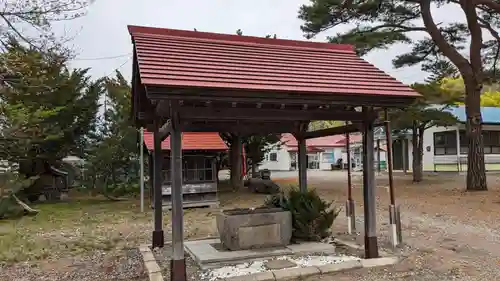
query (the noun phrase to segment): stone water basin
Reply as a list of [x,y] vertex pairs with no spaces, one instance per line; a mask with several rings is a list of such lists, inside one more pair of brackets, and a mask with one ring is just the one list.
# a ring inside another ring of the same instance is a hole
[[292,233],[292,220],[291,213],[280,208],[274,208],[263,207],[252,209],[237,209],[225,210],[218,214],[216,218],[217,227],[222,245],[229,250],[244,250],[285,246],[290,244]]

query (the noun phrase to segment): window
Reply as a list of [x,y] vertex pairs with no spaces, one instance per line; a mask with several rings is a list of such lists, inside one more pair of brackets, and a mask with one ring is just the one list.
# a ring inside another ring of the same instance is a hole
[[[183,182],[209,182],[214,180],[214,168],[213,166],[214,162],[212,157],[208,157],[203,155],[183,155],[183,165],[182,170],[183,178]],[[170,182],[171,178],[170,161],[170,157],[166,157],[163,165],[164,173],[164,182]]]
[[271,152],[269,155],[269,160],[275,162],[277,161],[277,153],[275,152]]
[[334,157],[334,153],[323,153],[322,156],[322,162],[325,163],[334,163],[335,161]]
[[484,152],[486,154],[500,154],[500,131],[483,131]]
[[467,137],[465,131],[464,132],[463,130],[459,132],[460,138],[460,154],[467,154],[468,152],[468,142]]
[[[483,131],[482,134],[483,134],[484,152],[486,154],[500,154],[500,131]],[[460,150],[461,154],[467,154],[468,152],[468,142],[467,138],[466,133],[465,131],[460,131]]]
[[434,154],[437,155],[455,155],[457,154],[456,131],[447,131],[443,132],[438,132],[434,133]]

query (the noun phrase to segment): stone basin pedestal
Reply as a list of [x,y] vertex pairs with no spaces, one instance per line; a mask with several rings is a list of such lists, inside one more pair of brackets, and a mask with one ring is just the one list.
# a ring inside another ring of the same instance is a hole
[[292,234],[292,224],[291,213],[278,208],[256,208],[254,209],[238,209],[226,210],[217,216],[216,221],[219,234],[222,245],[229,250],[243,250],[284,246],[289,245]]

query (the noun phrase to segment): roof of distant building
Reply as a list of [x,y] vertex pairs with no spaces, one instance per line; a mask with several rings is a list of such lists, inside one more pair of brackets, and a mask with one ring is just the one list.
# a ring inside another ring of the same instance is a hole
[[[182,150],[196,150],[219,151],[225,151],[229,149],[218,133],[214,132],[187,132],[182,134]],[[147,149],[151,151],[154,150],[154,144],[153,133],[144,130],[144,144],[146,145]],[[161,143],[162,150],[170,150],[170,137],[168,137]]]
[[[484,125],[485,124],[500,124],[500,108],[494,107],[481,107],[481,113]],[[459,121],[460,122],[465,123],[467,118],[466,119],[466,115],[465,106],[461,105],[462,106],[450,107],[445,109],[445,111],[447,111],[454,115]]]

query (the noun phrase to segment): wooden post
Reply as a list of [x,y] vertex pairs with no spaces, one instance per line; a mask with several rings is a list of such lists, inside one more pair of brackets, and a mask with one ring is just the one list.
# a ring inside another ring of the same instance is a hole
[[154,228],[152,240],[152,247],[154,248],[158,247],[162,248],[164,245],[164,238],[162,210],[163,205],[162,194],[162,167],[163,155],[161,147],[161,137],[158,130],[159,128],[157,122],[154,127],[154,152],[153,150],[154,157],[153,161],[154,167],[154,176],[153,180],[154,184]]
[[[377,232],[376,223],[376,201],[375,190],[376,192],[374,165],[373,167],[374,157],[374,126],[373,121],[366,121],[364,125],[363,140],[363,185],[364,207],[365,244],[365,258],[379,258],[378,249],[378,244],[376,230]],[[367,110],[363,107],[363,111]]]
[[346,141],[347,163],[347,176],[348,194],[348,198],[346,204],[346,214],[348,225],[348,233],[351,234],[356,230],[355,213],[355,205],[354,201],[352,197],[352,166],[350,148],[350,134],[346,132],[345,138],[346,136]]
[[456,133],[456,145],[457,149],[456,153],[457,161],[457,172],[461,172],[460,154],[460,129],[458,125],[457,124]]
[[381,171],[381,163],[380,159],[381,155],[380,150],[380,138],[377,138],[376,142],[377,148],[377,171],[380,175]]
[[402,143],[401,144],[402,152],[402,156],[403,168],[404,174],[407,174],[408,167],[407,164],[407,153],[408,149],[407,144],[407,140],[406,136],[400,139]]
[[172,128],[170,137],[171,151],[171,179],[172,193],[171,197],[172,215],[171,223],[172,225],[172,259],[170,265],[170,280],[175,281],[186,281],[186,267],[184,255],[183,234],[183,206],[182,183],[182,146],[181,133],[178,122],[172,122]]
[[387,109],[384,113],[385,115],[385,125],[387,148],[387,154],[386,159],[388,166],[389,188],[390,201],[389,212],[389,217],[391,228],[392,244],[395,248],[399,243],[398,227],[396,211],[395,198],[395,193],[393,179],[393,174],[392,151],[392,136],[391,132],[390,123]]
[[140,163],[140,208],[141,212],[144,212],[144,150],[144,142],[143,138],[144,138],[143,132],[143,128],[141,127],[139,132],[140,134],[140,143],[139,145],[140,155],[139,159]]
[[154,158],[153,160],[154,154],[152,153],[148,153],[148,163],[149,167],[148,171],[149,181],[149,185],[150,193],[149,191],[150,199],[150,207],[153,208],[154,208],[154,164]]
[[298,139],[298,152],[299,176],[299,187],[301,192],[306,192],[307,190],[307,164],[306,141],[304,138],[300,137]]
[[391,205],[395,205],[395,194],[393,180],[393,173],[392,152],[392,139],[391,132],[390,123],[387,110],[385,110],[385,130],[387,146],[387,153],[386,160],[388,165],[389,185],[390,203]]

